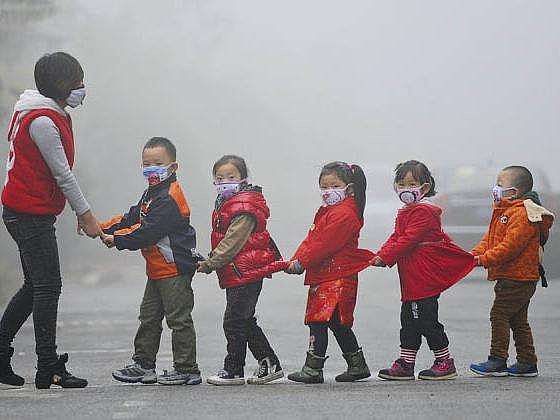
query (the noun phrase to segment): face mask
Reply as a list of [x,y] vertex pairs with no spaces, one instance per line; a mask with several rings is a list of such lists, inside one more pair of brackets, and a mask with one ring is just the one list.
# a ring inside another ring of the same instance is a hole
[[337,188],[321,189],[320,192],[322,200],[325,205],[330,206],[337,204],[342,201],[346,198],[346,193],[347,187],[343,188]]
[[504,197],[504,193],[508,192],[507,191],[515,190],[517,189],[513,187],[509,188],[504,188],[498,185],[495,185],[492,189],[492,197],[494,201],[494,202],[498,202],[502,200]]
[[172,165],[172,164],[165,166],[157,166],[157,165],[145,167],[143,169],[143,175],[146,180],[150,186],[156,185],[166,180],[173,173],[169,169]]
[[214,182],[216,189],[217,194],[224,198],[229,198],[235,194],[240,191],[241,185],[247,181],[242,179],[241,181],[219,182]]
[[425,194],[421,192],[422,186],[419,187],[399,188],[395,188],[397,195],[401,201],[405,204],[409,204],[416,203],[422,200]]
[[77,106],[82,104],[84,99],[86,95],[86,91],[85,87],[84,87],[76,89],[72,90],[71,90],[69,95],[67,99],[66,100],[67,105],[73,108],[76,108]]

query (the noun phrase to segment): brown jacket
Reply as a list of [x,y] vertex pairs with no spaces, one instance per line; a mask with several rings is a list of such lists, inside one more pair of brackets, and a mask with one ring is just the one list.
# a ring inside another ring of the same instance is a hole
[[480,256],[480,260],[483,266],[488,269],[488,280],[507,279],[521,281],[535,281],[539,279],[539,267],[541,248],[541,238],[546,238],[555,216],[543,207],[537,205],[530,200],[503,200],[494,205],[491,222],[488,230],[481,241],[472,251],[474,255]]

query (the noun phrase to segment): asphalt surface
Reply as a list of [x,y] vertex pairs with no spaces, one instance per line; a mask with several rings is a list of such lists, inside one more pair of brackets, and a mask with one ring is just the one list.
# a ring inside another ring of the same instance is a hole
[[[33,384],[35,361],[32,323],[26,323],[16,341],[15,371],[26,377],[27,383],[22,389],[0,389],[0,418],[101,418],[105,419],[162,418],[385,418],[492,418],[497,419],[560,418],[558,394],[560,390],[560,311],[556,303],[560,300],[560,281],[551,280],[549,289],[539,288],[530,309],[530,317],[540,361],[538,378],[478,378],[468,373],[468,363],[487,358],[489,337],[488,315],[492,297],[491,285],[484,281],[466,279],[442,296],[440,314],[451,340],[451,348],[460,374],[456,380],[433,383],[418,381],[403,383],[386,382],[375,378],[377,371],[387,366],[397,355],[399,322],[399,298],[395,272],[369,270],[362,275],[356,317],[355,329],[374,376],[368,380],[350,384],[335,383],[334,376],[344,370],[345,365],[335,341],[331,336],[325,373],[327,383],[320,385],[300,385],[284,380],[263,386],[217,387],[209,385],[190,386],[126,385],[112,380],[110,372],[127,362],[131,355],[131,343],[137,327],[137,312],[145,281],[140,260],[127,271],[126,279],[113,282],[110,275],[79,280],[67,274],[60,307],[59,350],[70,353],[70,371],[89,380],[91,386],[82,390],[35,390]],[[306,294],[301,278],[280,275],[266,282],[258,309],[259,319],[281,359],[285,372],[299,369],[303,363],[307,341],[307,329],[302,323]],[[221,367],[225,349],[221,321],[224,305],[224,294],[217,286],[215,277],[199,275],[195,281],[196,304],[194,315],[198,336],[199,365],[207,377]],[[170,335],[166,328],[158,360],[158,370],[171,368]],[[417,371],[431,365],[432,357],[424,342],[417,361]],[[248,354],[246,374],[251,373],[257,363]]]

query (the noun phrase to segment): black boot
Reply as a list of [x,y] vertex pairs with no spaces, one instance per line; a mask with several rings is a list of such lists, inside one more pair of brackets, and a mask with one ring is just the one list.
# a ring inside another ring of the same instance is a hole
[[295,372],[288,375],[288,379],[296,382],[300,382],[310,384],[316,384],[324,382],[323,373],[323,368],[327,357],[321,357],[314,354],[308,350],[305,364],[301,370],[302,371]]
[[12,347],[9,347],[8,352],[5,356],[0,356],[0,383],[12,386],[23,386],[25,381],[24,382],[24,378],[14,373],[11,366],[11,357],[13,356],[14,350]]
[[37,389],[48,389],[52,385],[56,385],[65,388],[85,388],[88,384],[87,380],[75,377],[67,371],[65,365],[68,361],[68,355],[66,352],[65,354],[59,355],[56,363],[50,368],[46,368],[38,369],[35,379],[35,384]]
[[348,366],[347,371],[335,377],[336,382],[351,382],[370,377],[371,374],[366,362],[361,347],[356,352],[352,353],[343,354]]

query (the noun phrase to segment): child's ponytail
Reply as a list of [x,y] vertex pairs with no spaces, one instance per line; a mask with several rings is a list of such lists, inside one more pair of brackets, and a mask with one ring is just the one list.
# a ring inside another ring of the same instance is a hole
[[353,164],[351,165],[352,177],[352,181],[354,194],[354,198],[360,212],[360,216],[363,220],[366,201],[366,197],[367,181],[364,173],[362,169],[359,165]]

